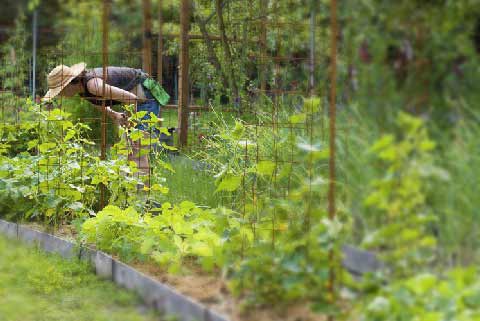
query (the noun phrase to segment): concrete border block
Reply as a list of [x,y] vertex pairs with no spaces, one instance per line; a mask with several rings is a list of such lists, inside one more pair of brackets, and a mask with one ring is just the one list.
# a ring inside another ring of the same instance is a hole
[[95,257],[94,263],[96,274],[101,278],[113,280],[113,258],[104,253],[100,251],[97,251]]
[[228,321],[229,319],[224,316],[219,314],[212,310],[208,309],[206,310],[205,321]]
[[31,245],[35,244],[43,247],[42,241],[44,240],[44,233],[19,225],[18,228],[18,239],[27,243]]
[[137,290],[141,289],[141,282],[139,272],[134,269],[126,264],[123,263],[117,260],[113,259],[112,278],[113,282],[130,290]]
[[12,223],[4,220],[0,220],[0,233],[4,235],[9,238],[17,238],[18,236],[18,227],[16,223]]
[[193,301],[189,298],[180,294],[172,289],[169,289],[169,292],[166,296],[163,302],[163,306],[161,310],[167,315],[171,315],[176,316],[182,321],[205,321],[207,313],[207,308],[203,306],[198,303]]
[[348,245],[344,245],[342,249],[343,255],[343,260],[342,264],[345,269],[355,276],[361,276],[367,273],[375,272],[385,268],[383,262],[379,261],[375,253],[363,250]]
[[92,265],[93,266],[95,266],[95,260],[97,255],[97,251],[89,248],[85,246],[80,246],[78,256],[80,261],[88,263]]
[[171,290],[168,286],[153,279],[141,273],[139,273],[140,286],[137,291],[147,304],[152,307],[159,311],[164,311],[164,303]]
[[77,253],[75,244],[71,242],[54,236],[46,233],[42,233],[43,248],[47,252],[52,253],[56,253],[65,258],[70,259],[76,257]]

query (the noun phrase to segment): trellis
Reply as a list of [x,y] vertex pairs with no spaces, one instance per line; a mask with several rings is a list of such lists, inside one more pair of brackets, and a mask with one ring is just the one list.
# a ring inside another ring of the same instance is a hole
[[[220,112],[234,112],[243,122],[244,126],[254,133],[254,138],[259,139],[259,132],[272,131],[272,154],[266,154],[256,145],[252,150],[245,142],[241,151],[243,161],[254,163],[257,168],[263,164],[274,164],[269,184],[262,186],[257,180],[247,181],[249,167],[243,168],[241,188],[237,208],[245,217],[249,215],[247,208],[252,208],[256,218],[250,222],[254,232],[262,228],[260,222],[262,218],[259,210],[261,198],[280,199],[287,199],[292,192],[290,182],[294,177],[287,176],[288,184],[284,185],[280,184],[277,171],[286,164],[294,168],[299,162],[292,147],[285,156],[277,146],[281,144],[282,135],[292,137],[302,133],[309,139],[306,143],[313,147],[318,140],[325,138],[323,123],[319,123],[328,113],[329,121],[328,199],[310,200],[311,203],[325,201],[329,219],[334,220],[336,215],[335,199],[336,179],[335,167],[336,113],[337,46],[338,28],[336,16],[337,8],[336,0],[331,0],[330,17],[330,45],[324,48],[315,48],[316,36],[315,31],[318,27],[314,9],[307,23],[292,21],[280,21],[277,12],[280,6],[278,1],[258,0],[259,15],[247,16],[251,25],[259,29],[255,39],[248,39],[245,44],[242,39],[228,38],[226,34],[211,35],[206,32],[205,21],[200,23],[201,34],[191,33],[190,28],[191,21],[199,22],[192,11],[192,0],[180,0],[179,34],[163,32],[164,19],[162,9],[166,0],[158,0],[158,29],[155,34],[152,25],[152,6],[150,0],[142,0],[142,12],[143,18],[141,50],[130,50],[119,52],[109,49],[109,22],[111,1],[103,0],[102,23],[102,52],[96,51],[79,50],[77,56],[101,55],[104,76],[111,56],[125,56],[129,59],[136,59],[141,56],[142,69],[151,75],[156,75],[153,71],[153,52],[157,52],[156,80],[162,84],[164,70],[163,57],[166,39],[178,39],[179,45],[178,101],[162,107],[162,111],[177,111],[178,148],[187,152],[187,146],[201,149],[195,140],[196,124],[189,124],[189,117],[201,117],[213,109],[205,101],[197,105],[190,100],[189,67],[190,63],[189,46],[192,41],[217,42],[221,44],[230,43],[239,43],[249,47],[253,41],[258,44],[257,51],[251,55],[257,69],[258,86],[254,94],[255,101],[240,110],[234,106],[223,106]],[[298,106],[291,102],[285,103],[290,98],[311,96],[328,97],[329,108],[328,112],[322,108],[315,116],[309,115],[301,122],[289,122],[281,118],[280,112],[286,107],[294,115]],[[307,54],[303,56],[295,56],[286,49],[296,45],[282,40],[290,35],[284,30],[293,27],[308,29],[310,33],[309,42],[303,45],[308,48]],[[106,161],[109,152],[108,129],[112,125],[107,118],[106,107],[109,101],[104,98],[101,116],[82,120],[96,121],[100,126],[100,140],[96,142],[99,148],[101,159]],[[305,90],[292,86],[286,86],[283,78],[290,63],[308,67]],[[319,67],[318,51],[322,51],[321,58],[329,57],[329,85],[322,85],[322,92],[318,92],[318,80],[315,74]],[[329,250],[330,267],[329,282],[326,289],[332,302],[335,300],[335,280],[336,258],[333,250]],[[271,247],[275,250],[277,239],[282,230],[277,226],[280,214],[274,208],[269,222],[271,229]],[[52,61],[63,63],[65,53],[61,46],[58,50],[43,53]],[[271,102],[271,110],[255,110],[259,99]],[[311,186],[316,174],[314,166],[310,166],[307,170],[307,183]],[[102,187],[100,201],[100,209],[106,204],[106,190]],[[221,0],[218,7],[211,10],[214,15],[217,10],[224,10]],[[316,137],[317,133],[313,127],[322,127],[321,137]],[[310,217],[303,217],[308,231]],[[153,49],[155,36],[157,40],[157,49]],[[331,48],[329,55],[323,50],[327,47]],[[14,112],[18,113],[19,104],[18,100]],[[275,41],[273,50],[269,40]],[[269,119],[264,118],[264,113],[269,113]],[[7,117],[1,117],[4,122],[9,121]],[[242,23],[231,18],[232,23]],[[3,114],[7,105],[2,106]]]

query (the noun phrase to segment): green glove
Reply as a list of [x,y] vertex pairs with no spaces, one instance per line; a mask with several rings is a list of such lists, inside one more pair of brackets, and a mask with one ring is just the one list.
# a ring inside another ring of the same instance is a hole
[[153,79],[151,78],[146,78],[143,84],[151,93],[154,97],[160,104],[161,105],[166,105],[170,99],[170,97],[160,84]]

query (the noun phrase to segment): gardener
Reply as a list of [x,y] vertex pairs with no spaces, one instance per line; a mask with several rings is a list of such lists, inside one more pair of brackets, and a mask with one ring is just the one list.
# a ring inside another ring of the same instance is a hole
[[[57,66],[48,74],[47,81],[49,89],[42,101],[49,101],[58,95],[64,97],[71,97],[77,94],[88,101],[101,111],[102,107],[102,101],[105,100],[107,115],[117,124],[124,125],[128,122],[125,114],[112,110],[111,105],[135,104],[137,112],[147,111],[147,115],[142,119],[150,119],[149,112],[159,116],[160,106],[166,104],[170,98],[160,85],[141,70],[127,67],[107,67],[107,78],[103,74],[103,68],[86,69],[86,64],[82,62],[69,67],[64,65]],[[150,170],[148,155],[140,153],[141,141],[132,142],[132,151],[127,157],[136,163],[141,173],[148,175]],[[137,128],[145,130],[145,126],[141,123]]]

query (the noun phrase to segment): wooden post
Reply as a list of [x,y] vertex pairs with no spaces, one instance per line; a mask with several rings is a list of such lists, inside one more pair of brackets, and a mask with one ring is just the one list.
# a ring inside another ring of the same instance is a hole
[[182,147],[187,145],[188,129],[188,124],[189,104],[188,99],[189,95],[188,80],[189,58],[189,38],[188,34],[189,30],[190,14],[190,0],[181,0],[180,25],[181,23],[180,38],[179,84],[178,118],[179,138],[179,146]]
[[159,22],[158,32],[157,63],[157,79],[158,83],[162,84],[163,82],[163,76],[162,78],[163,69],[163,25],[162,6],[163,2],[162,0],[158,0],[158,24]]
[[[108,37],[109,27],[108,23],[109,11],[110,0],[103,0],[102,25],[102,60],[103,74],[102,97],[103,97],[102,104],[101,131],[101,155],[100,159],[105,161],[106,157],[107,131],[107,118],[105,92],[105,85],[108,77],[107,73],[108,59]],[[106,186],[102,183],[100,194],[100,209],[104,209],[105,204]]]
[[151,0],[142,0],[143,14],[143,48],[142,52],[143,56],[142,67],[144,71],[151,75],[152,73],[152,25],[151,16],[152,18],[151,11]]
[[239,97],[239,93],[233,69],[233,62],[231,50],[230,45],[227,39],[226,33],[226,29],[223,17],[223,7],[226,3],[222,0],[215,0],[216,6],[218,26],[220,34],[220,37],[223,48],[225,60],[225,70],[227,75],[229,87],[230,87],[231,93],[235,102]]
[[315,81],[315,44],[316,12],[316,1],[312,1],[311,5],[310,20],[310,50],[309,73],[309,95],[312,96],[314,95]]
[[37,50],[37,38],[38,28],[37,23],[38,19],[38,9],[36,8],[33,13],[32,32],[32,75],[31,73],[32,81],[32,101],[36,103],[36,72]]
[[266,67],[267,59],[266,60],[267,52],[267,18],[268,0],[260,0],[260,12],[261,16],[260,35],[260,76],[259,74],[260,82],[260,90],[262,94],[265,94],[266,88],[266,75],[267,65]]
[[[330,14],[331,20],[331,45],[330,68],[330,88],[329,111],[329,129],[330,133],[329,142],[330,153],[329,160],[329,181],[328,204],[328,215],[330,220],[334,220],[336,216],[335,191],[336,187],[336,133],[336,109],[337,63],[337,38],[338,34],[337,11],[337,0],[330,0],[331,10]],[[329,272],[328,291],[332,305],[335,304],[335,271],[336,267],[335,260],[335,254],[332,248],[329,252]],[[334,316],[329,314],[328,321],[334,321]]]

